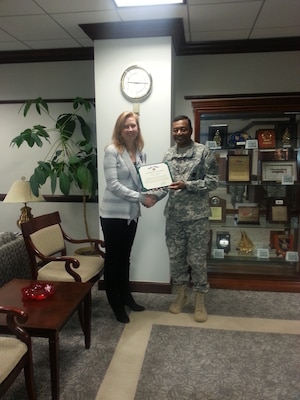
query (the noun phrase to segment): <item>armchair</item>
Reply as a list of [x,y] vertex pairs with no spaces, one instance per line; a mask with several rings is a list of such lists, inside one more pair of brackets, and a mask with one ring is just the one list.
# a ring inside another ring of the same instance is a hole
[[27,332],[17,324],[20,323],[26,322],[27,316],[23,310],[16,308],[0,306],[0,314],[6,314],[7,330],[15,336],[0,336],[0,358],[1,362],[0,367],[0,398],[5,393],[14,382],[23,368],[24,372],[27,394],[29,400],[37,400],[34,383],[33,367],[32,358],[31,339]]
[[[32,279],[51,281],[59,281],[96,282],[103,275],[104,269],[104,262],[105,252],[99,248],[104,246],[104,242],[99,239],[74,239],[68,236],[61,227],[61,220],[58,211],[53,213],[42,215],[21,224],[21,228],[29,257],[30,262]],[[78,255],[74,256],[67,255],[66,246],[66,242],[78,244],[89,243],[93,246],[99,257]]]

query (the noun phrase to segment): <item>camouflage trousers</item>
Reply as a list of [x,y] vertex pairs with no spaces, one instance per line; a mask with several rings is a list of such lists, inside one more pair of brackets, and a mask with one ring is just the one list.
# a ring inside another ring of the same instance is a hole
[[204,293],[208,291],[209,285],[207,278],[207,265],[206,261],[209,238],[209,222],[207,218],[188,221],[175,221],[167,218],[166,223],[166,243],[168,248],[172,281],[174,285],[184,284],[189,282],[190,277],[193,284],[193,290]]

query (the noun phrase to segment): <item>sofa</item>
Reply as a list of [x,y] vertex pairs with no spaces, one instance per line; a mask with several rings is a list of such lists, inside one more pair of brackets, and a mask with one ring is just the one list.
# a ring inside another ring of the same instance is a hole
[[0,235],[0,287],[14,278],[25,279],[31,279],[31,274],[29,260],[23,237],[22,235],[11,232],[2,232]]

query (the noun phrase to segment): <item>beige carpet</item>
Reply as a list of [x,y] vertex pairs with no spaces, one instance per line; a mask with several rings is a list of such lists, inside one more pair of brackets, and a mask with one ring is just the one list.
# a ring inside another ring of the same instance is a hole
[[[181,327],[190,327],[203,330],[208,329],[219,330],[272,333],[283,334],[300,335],[300,321],[294,320],[281,320],[257,318],[229,317],[223,316],[211,315],[206,323],[201,324],[194,321],[192,313],[183,313],[176,315],[164,312],[154,311],[147,311],[140,313],[131,313],[130,317],[131,321],[125,328],[123,332],[109,367],[100,387],[97,395],[96,400],[131,400],[135,399],[137,387],[144,360],[145,354],[153,325],[163,325]],[[163,398],[157,398],[152,400],[164,400],[170,397]],[[263,400],[265,397],[261,397],[253,400]],[[223,400],[220,397],[213,400]],[[297,398],[284,400],[299,400]]]

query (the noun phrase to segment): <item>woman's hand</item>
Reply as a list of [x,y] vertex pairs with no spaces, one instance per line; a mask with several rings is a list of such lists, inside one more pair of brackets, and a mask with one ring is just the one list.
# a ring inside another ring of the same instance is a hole
[[145,198],[143,203],[142,204],[147,208],[149,208],[155,205],[157,201],[157,197],[155,195],[145,194]]

